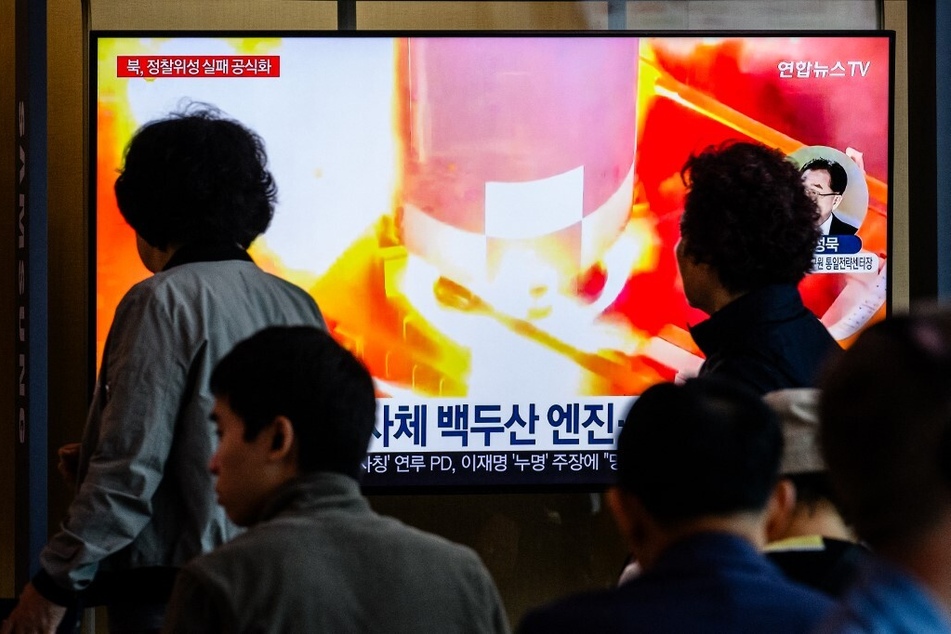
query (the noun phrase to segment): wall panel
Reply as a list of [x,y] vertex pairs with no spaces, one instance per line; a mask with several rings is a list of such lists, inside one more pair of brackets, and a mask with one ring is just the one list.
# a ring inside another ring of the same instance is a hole
[[79,440],[85,417],[89,383],[86,333],[83,329],[87,314],[87,238],[85,208],[85,180],[84,56],[82,9],[80,3],[68,0],[48,0],[48,88],[47,97],[48,119],[48,247],[49,323],[48,344],[50,355],[48,378],[49,402],[49,523],[51,531],[56,529],[72,497],[72,490],[63,482],[56,469],[56,449],[63,444]]
[[0,419],[3,429],[0,438],[0,599],[14,596],[14,490],[14,449],[16,437],[14,394],[17,382],[14,359],[16,322],[15,317],[16,277],[14,256],[15,224],[14,158],[15,150],[14,68],[15,62],[14,38],[14,0],[0,0],[0,202],[0,242],[0,358]]
[[909,246],[909,213],[908,164],[909,158],[908,129],[909,106],[908,101],[907,0],[884,0],[884,28],[896,31],[896,41],[894,98],[893,205],[891,262],[892,270],[892,307],[894,312],[904,312],[910,307]]
[[530,30],[534,29],[555,30],[598,30],[607,28],[607,2],[511,2],[417,1],[387,0],[365,1],[359,0],[357,4],[357,28],[372,30],[404,29],[425,30]]
[[146,0],[88,0],[90,5],[90,28],[94,30],[130,30],[175,29],[197,30],[210,29],[336,29],[337,3],[332,0],[223,0],[191,1],[173,0],[161,2]]
[[715,29],[733,30],[756,29],[878,29],[878,3],[874,0],[786,0],[782,2],[765,0],[689,0],[685,1],[655,0],[627,0],[627,28],[634,29],[710,30]]

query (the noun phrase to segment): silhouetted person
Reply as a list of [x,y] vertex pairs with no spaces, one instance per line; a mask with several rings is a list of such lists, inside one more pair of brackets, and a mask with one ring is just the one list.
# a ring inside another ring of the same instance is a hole
[[101,368],[78,455],[76,495],[60,528],[40,554],[40,571],[26,588],[7,624],[17,631],[48,630],[61,620],[69,604],[107,604],[111,631],[153,631],[161,627],[165,606],[178,566],[234,536],[236,530],[214,499],[212,478],[205,468],[217,442],[207,421],[214,401],[206,385],[214,364],[236,343],[265,326],[281,324],[324,325],[316,303],[301,289],[258,269],[245,250],[270,225],[277,191],[258,135],[205,106],[144,125],[133,137],[114,188],[119,210],[136,233],[138,252],[145,267],[155,274],[132,287],[119,303],[105,346]]
[[867,542],[876,556],[861,571],[859,580],[839,607],[822,626],[820,632],[951,632],[951,315],[933,313],[889,318],[867,329],[830,369],[822,382],[820,442],[837,493],[860,538]]
[[209,466],[216,477],[218,499],[233,521],[250,529],[216,551],[193,560],[180,573],[168,614],[167,632],[289,632],[487,633],[508,631],[499,595],[486,569],[472,550],[374,513],[360,492],[359,479],[374,426],[376,406],[373,381],[365,367],[324,332],[315,328],[269,328],[241,343],[219,363],[210,380],[216,400],[213,416],[221,442]]
[[797,168],[778,151],[754,143],[734,142],[707,149],[689,158],[681,173],[688,188],[681,223],[681,238],[675,250],[684,290],[688,303],[708,314],[710,318],[690,328],[693,338],[706,357],[699,376],[722,376],[741,382],[761,394],[783,388],[814,387],[822,362],[840,348],[825,327],[803,304],[796,286],[811,269],[813,256],[820,234],[817,224],[817,208],[805,191]]
[[784,446],[780,479],[775,489],[771,516],[767,525],[767,555],[788,577],[834,596],[840,596],[854,580],[857,567],[868,553],[868,549],[857,543],[853,532],[843,517],[818,445],[818,411],[819,390],[814,388],[785,389],[767,394],[763,399],[777,413],[783,430]]
[[519,630],[525,634],[560,632],[807,632],[831,606],[831,600],[821,593],[790,581],[758,551],[765,543],[766,506],[777,477],[783,438],[774,414],[756,394],[743,387],[718,379],[689,379],[682,385],[663,383],[649,388],[633,403],[619,437],[617,453],[618,481],[608,493],[608,502],[621,533],[641,566],[642,573],[616,588],[575,596],[537,610],[526,616]]

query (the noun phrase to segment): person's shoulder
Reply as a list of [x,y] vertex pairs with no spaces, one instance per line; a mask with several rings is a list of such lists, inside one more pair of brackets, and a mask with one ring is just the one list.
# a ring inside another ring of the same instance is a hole
[[773,364],[763,353],[762,347],[750,345],[745,347],[734,346],[708,358],[707,362],[702,367],[701,376],[709,376],[728,380],[743,383],[760,390],[758,383],[773,372]]
[[572,595],[546,604],[529,611],[522,619],[517,629],[518,634],[524,634],[593,631],[604,633],[615,631],[639,631],[631,629],[634,623],[644,623],[639,619],[636,607],[630,602],[630,588],[625,586],[626,590],[614,589],[591,591]]
[[767,557],[782,570],[788,578],[823,592],[834,597],[842,597],[855,581],[859,567],[868,553],[867,549],[854,543],[837,540],[825,540],[824,544],[817,548],[786,548],[767,551]]
[[133,287],[130,293],[141,300],[149,297],[158,302],[170,302],[180,306],[183,299],[202,297],[226,297],[235,293],[293,298],[297,302],[316,308],[313,298],[301,287],[283,278],[263,270],[254,262],[242,260],[224,260],[220,261],[196,262],[185,263],[157,273]]
[[182,572],[200,581],[204,585],[230,589],[236,581],[246,581],[264,575],[272,575],[272,567],[279,567],[282,561],[299,547],[300,541],[272,529],[271,522],[263,522],[240,532],[230,540],[207,552],[193,558],[182,568]]
[[203,287],[212,287],[220,283],[220,278],[227,271],[234,270],[234,266],[258,268],[252,263],[225,261],[223,262],[198,262],[182,264],[150,275],[132,286],[125,294],[120,304],[136,304],[153,303],[172,300],[182,295],[196,292]]
[[835,602],[829,595],[799,582],[787,578],[781,574],[772,584],[773,591],[784,597],[784,601],[788,603],[796,602],[802,608],[809,612],[822,614],[831,609]]
[[475,564],[479,567],[483,567],[481,560],[475,550],[470,547],[407,524],[393,517],[385,515],[376,515],[381,531],[381,535],[402,545],[417,550],[420,554],[438,559],[446,558]]
[[231,277],[237,275],[266,275],[266,273],[252,261],[237,259],[188,262],[180,264],[159,272],[152,276],[153,284],[158,288],[186,284],[193,284],[202,285],[221,278]]
[[158,274],[151,274],[150,275],[132,285],[123,296],[120,302],[119,306],[131,304],[140,303],[147,300],[155,295],[156,289],[162,287],[163,281]]
[[426,576],[430,583],[438,584],[443,592],[461,592],[468,597],[473,592],[495,594],[495,583],[490,572],[477,552],[469,546],[452,541],[444,537],[406,524],[395,518],[377,514],[374,519],[366,521],[356,539],[362,542],[367,549],[378,551],[381,547],[388,555],[388,562],[383,566],[394,574],[403,575],[413,570]]
[[208,591],[225,592],[229,585],[229,581],[234,575],[234,568],[241,558],[236,558],[234,549],[227,547],[233,542],[229,542],[210,551],[197,556],[185,563],[178,573],[176,581],[178,586],[200,587]]
[[827,616],[815,631],[824,634],[839,634],[857,632],[951,632],[951,622],[945,610],[930,591],[908,572],[871,554],[864,559],[859,569],[858,579],[845,596]]
[[751,608],[760,611],[759,618],[773,627],[784,627],[783,631],[809,631],[825,617],[836,605],[834,599],[824,592],[787,578],[776,568],[774,577],[769,580],[761,579],[756,585],[757,594],[751,596]]
[[200,266],[213,263],[192,263],[176,266],[170,269],[152,274],[133,285],[125,294],[117,306],[116,313],[117,319],[126,313],[160,314],[164,312],[169,313],[192,305],[190,300],[202,294],[204,288],[213,288],[220,283],[210,269]]
[[165,282],[158,274],[152,274],[130,287],[123,296],[117,305],[113,325],[113,329],[117,328],[130,321],[137,325],[141,319],[135,315],[165,312],[172,303],[165,287]]
[[788,359],[776,353],[775,349],[767,345],[750,345],[744,349],[736,348],[711,358],[702,368],[701,376],[709,376],[728,380],[743,385],[759,394],[763,394],[780,389],[805,386],[809,383],[793,379],[788,367]]

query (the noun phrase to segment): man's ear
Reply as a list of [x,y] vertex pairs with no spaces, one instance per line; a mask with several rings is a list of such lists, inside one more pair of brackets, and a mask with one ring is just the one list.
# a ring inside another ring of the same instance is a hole
[[785,538],[789,527],[797,501],[795,485],[787,478],[780,478],[773,490],[767,503],[765,524],[767,543],[773,542]]
[[283,461],[294,457],[295,442],[296,438],[293,425],[289,419],[282,415],[275,417],[267,429],[267,432],[270,437],[270,443],[269,458],[273,461]]
[[631,549],[636,551],[637,547],[643,539],[642,507],[639,501],[633,494],[615,486],[610,488],[606,492],[606,501],[621,535]]
[[843,199],[843,195],[839,194],[833,197],[832,209],[834,210],[838,208]]

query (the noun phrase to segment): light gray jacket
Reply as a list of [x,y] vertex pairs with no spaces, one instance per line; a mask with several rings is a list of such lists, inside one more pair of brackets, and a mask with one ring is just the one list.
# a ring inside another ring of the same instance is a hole
[[317,473],[302,477],[280,490],[264,510],[261,521],[231,542],[187,565],[179,574],[165,622],[165,632],[280,632],[451,634],[508,632],[508,623],[493,580],[473,550],[374,513],[354,480],[341,474]]
[[83,590],[100,570],[125,570],[150,566],[177,566],[231,538],[237,531],[217,504],[208,467],[216,442],[209,416],[214,403],[207,384],[213,367],[237,342],[271,325],[324,325],[315,301],[300,288],[264,272],[252,262],[234,259],[219,261],[190,261],[162,271],[134,286],[119,303],[105,346],[103,361],[82,441],[77,494],[59,531],[41,553],[42,575],[66,592]]

